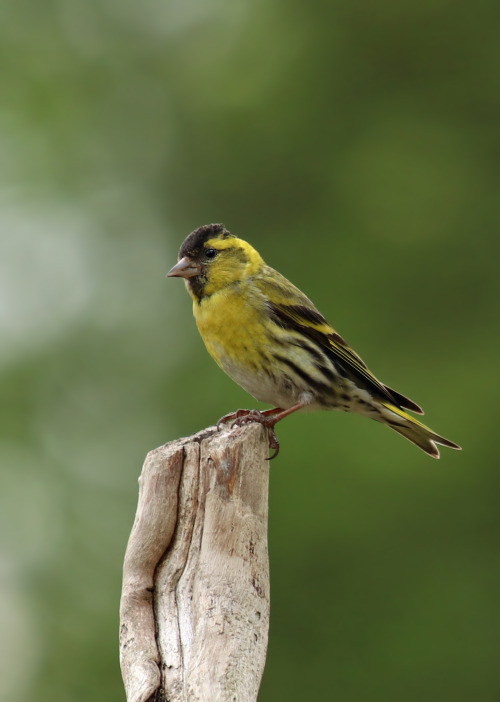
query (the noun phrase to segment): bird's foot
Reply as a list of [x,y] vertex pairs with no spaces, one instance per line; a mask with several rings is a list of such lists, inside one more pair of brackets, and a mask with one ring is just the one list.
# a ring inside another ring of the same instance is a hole
[[216,426],[218,431],[220,431],[222,425],[228,422],[231,422],[244,417],[255,410],[245,409],[240,409],[235,412],[229,413],[220,418]]
[[220,430],[221,425],[227,422],[232,422],[232,427],[239,426],[252,422],[260,423],[268,429],[269,447],[276,452],[266,460],[272,460],[279,454],[280,445],[274,429],[276,422],[274,415],[282,412],[282,408],[274,408],[269,410],[261,411],[257,410],[241,409],[223,416],[217,423],[217,429]]

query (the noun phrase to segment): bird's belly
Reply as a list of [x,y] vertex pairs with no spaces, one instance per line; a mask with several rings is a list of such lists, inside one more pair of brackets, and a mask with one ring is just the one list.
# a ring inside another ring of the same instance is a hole
[[[280,400],[285,401],[276,384],[271,375],[262,368],[258,368],[254,366],[249,366],[236,362],[232,359],[222,356],[220,359],[220,364],[223,369],[231,378],[256,399],[263,402],[280,406]],[[286,398],[287,406],[294,404]]]

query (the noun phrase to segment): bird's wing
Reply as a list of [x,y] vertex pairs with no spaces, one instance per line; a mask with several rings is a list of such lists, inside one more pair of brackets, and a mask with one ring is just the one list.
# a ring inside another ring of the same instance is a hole
[[361,380],[367,388],[400,406],[423,415],[422,409],[413,401],[382,383],[373,375],[364,362],[326,320],[309,299],[297,288],[277,272],[272,271],[272,275],[264,275],[255,281],[259,290],[265,295],[268,313],[273,322],[282,328],[289,329],[310,339],[325,353],[341,374],[350,374]]

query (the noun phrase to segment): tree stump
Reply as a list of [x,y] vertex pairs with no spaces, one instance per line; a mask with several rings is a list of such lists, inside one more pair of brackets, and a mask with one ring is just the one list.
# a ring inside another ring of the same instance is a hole
[[120,613],[120,661],[128,702],[194,702],[252,702],[256,700],[266,658],[269,618],[269,570],[267,544],[268,493],[268,434],[259,424],[249,424],[239,428],[218,431],[213,427],[190,437],[174,441],[147,454],[141,475],[137,512],[125,555]]

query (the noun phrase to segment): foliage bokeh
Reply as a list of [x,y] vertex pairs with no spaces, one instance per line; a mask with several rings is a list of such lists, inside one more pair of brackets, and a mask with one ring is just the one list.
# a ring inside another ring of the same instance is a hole
[[270,535],[272,618],[268,663],[259,700],[341,699],[345,702],[497,701],[500,691],[498,652],[500,565],[498,558],[498,464],[496,447],[499,283],[497,269],[500,90],[499,8],[492,0],[480,0],[473,7],[441,0],[400,3],[195,0],[163,3],[67,0],[7,3],[0,29],[3,80],[0,102],[0,312],[1,460],[0,700],[72,702],[123,699],[117,652],[117,619],[122,558],[135,510],[139,469],[147,450],[215,422],[221,414],[253,402],[216,368],[199,341],[183,285],[164,278],[185,235],[201,224],[218,220],[255,245],[268,262],[305,290],[381,379],[423,404],[431,427],[464,445],[461,453],[444,450],[439,464],[381,426],[348,414],[295,415],[280,426],[281,455],[271,466]]

